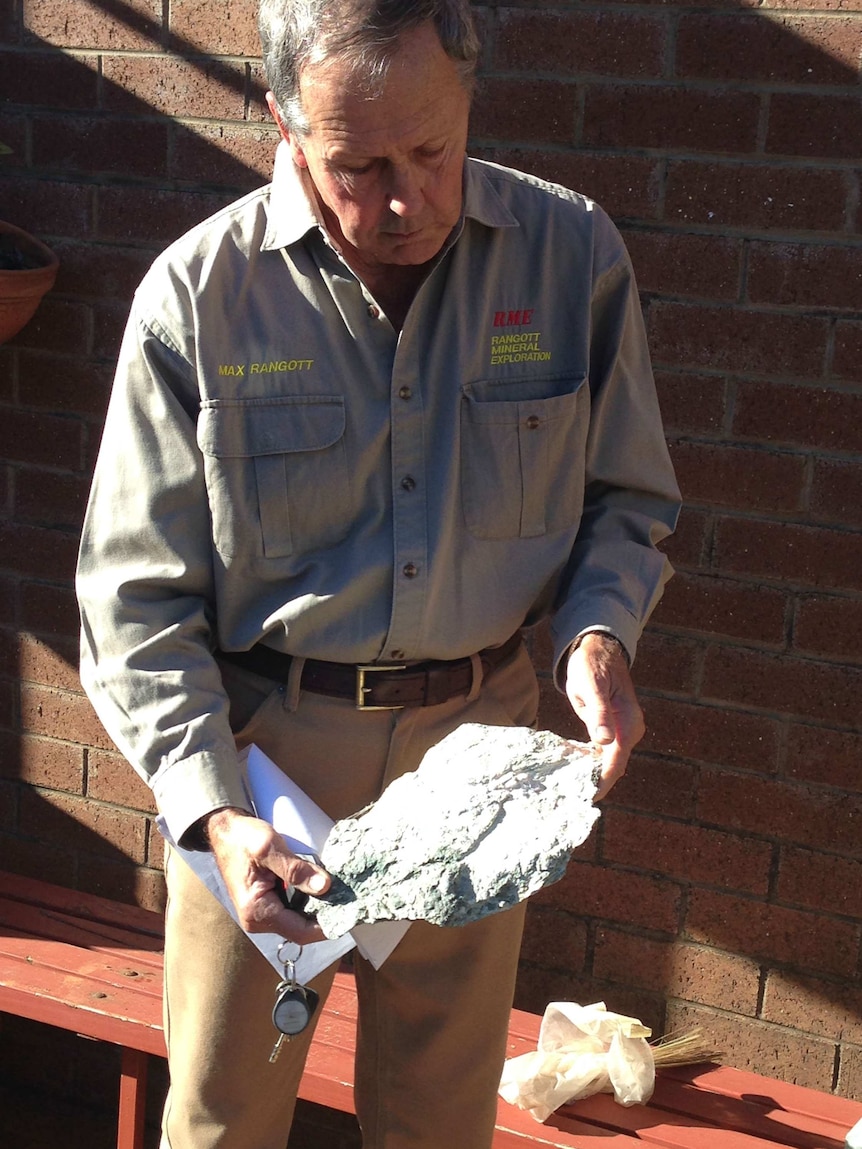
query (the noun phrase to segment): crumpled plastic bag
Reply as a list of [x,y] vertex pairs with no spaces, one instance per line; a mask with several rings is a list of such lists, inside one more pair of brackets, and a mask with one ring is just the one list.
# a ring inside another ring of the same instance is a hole
[[613,1092],[616,1101],[624,1107],[647,1102],[652,1095],[655,1082],[654,1054],[646,1039],[652,1032],[637,1019],[607,1011],[604,1001],[584,1006],[569,1001],[548,1004],[541,1024],[537,1050],[508,1060],[504,1064],[499,1093],[506,1101],[530,1112],[541,1123],[562,1104],[600,1092]]

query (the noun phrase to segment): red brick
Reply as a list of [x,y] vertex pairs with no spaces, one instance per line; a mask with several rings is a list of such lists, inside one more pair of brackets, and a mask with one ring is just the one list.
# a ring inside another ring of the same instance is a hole
[[128,113],[154,112],[169,116],[184,116],[195,110],[211,118],[242,120],[245,106],[245,71],[241,65],[203,58],[182,59],[171,57],[105,56],[102,63],[103,81],[106,86],[104,104],[108,111]]
[[18,18],[18,13],[11,4],[7,4],[0,12],[0,43],[14,44],[18,42],[20,38],[21,27]]
[[800,510],[803,504],[807,459],[801,454],[781,453],[759,447],[752,448],[685,442],[671,444],[671,456],[682,493],[686,501],[727,506],[743,510],[787,511]]
[[754,242],[749,247],[748,297],[755,303],[770,303],[808,308],[821,307],[833,310],[859,310],[862,306],[862,249],[832,245],[810,245]]
[[668,165],[665,217],[669,222],[705,224],[720,228],[735,227],[790,230],[843,231],[848,201],[851,191],[848,174],[842,171],[760,163],[741,164],[736,162],[712,163],[674,160]]
[[772,969],[767,976],[762,1014],[764,1019],[823,1037],[854,1043],[862,1043],[862,992],[846,984],[841,985],[812,978],[791,975]]
[[732,301],[739,298],[740,267],[743,248],[741,239],[625,229],[623,236],[631,256],[640,290],[665,295]]
[[21,786],[3,780],[0,784],[0,864],[2,864],[4,842],[10,832],[14,828],[17,817],[17,801]]
[[71,56],[59,51],[17,50],[0,50],[0,104],[25,107],[54,107],[61,111],[95,108],[97,100],[98,56]]
[[768,126],[765,149],[768,153],[792,156],[816,157],[855,160],[862,152],[862,119],[859,114],[859,102],[856,96],[814,94],[794,92],[773,92],[770,97]]
[[18,608],[19,584],[18,580],[0,577],[0,627],[13,626],[18,616]]
[[574,140],[576,100],[577,93],[574,85],[549,80],[482,78],[473,105],[471,117],[471,134],[475,137],[513,142],[572,144]]
[[835,376],[855,382],[862,380],[862,371],[859,366],[862,361],[862,323],[853,323],[840,321],[836,324],[835,347],[833,369]]
[[635,751],[630,760],[626,774],[615,786],[603,803],[603,809],[626,808],[681,818],[690,818],[694,811],[696,768],[688,764]]
[[824,784],[841,788],[852,793],[862,793],[862,772],[859,768],[859,763],[862,759],[862,735],[856,732],[834,731],[818,726],[792,725],[788,728],[785,768],[785,772],[790,778]]
[[265,100],[265,95],[269,88],[262,63],[258,61],[251,61],[247,66],[248,104],[245,119],[249,124],[272,124],[272,118]]
[[833,725],[856,726],[859,721],[859,701],[862,688],[862,668],[841,667],[813,661],[724,648],[709,650],[705,659],[703,696],[759,707],[803,718],[814,718]]
[[673,935],[677,933],[681,909],[679,885],[665,879],[574,861],[563,879],[534,895],[534,902],[605,921],[623,923]]
[[17,873],[62,885],[69,885],[69,876],[74,870],[74,853],[64,842],[57,843],[46,838],[39,840],[30,840],[11,834],[0,834],[0,867],[10,872]]
[[618,810],[609,810],[604,814],[601,855],[603,860],[648,872],[653,871],[687,882],[721,885],[724,889],[764,895],[768,890],[772,851],[769,843],[743,836]]
[[28,407],[48,410],[50,418],[63,413],[103,416],[107,405],[113,372],[112,366],[95,364],[84,360],[36,352],[21,348],[19,353],[20,375],[20,392]]
[[732,429],[732,434],[772,443],[824,448],[836,451],[862,451],[862,395],[823,388],[798,387],[762,382],[754,383],[741,381],[737,384]]
[[100,0],[97,5],[75,3],[73,13],[69,0],[23,0],[24,21],[28,37],[63,48],[83,48],[131,51],[152,49],[161,39],[162,0]]
[[[28,146],[28,130],[29,116],[22,115],[18,116],[8,113],[4,108],[2,143],[4,149],[10,149],[0,153],[1,162],[6,166],[14,164],[22,166],[27,162]],[[0,21],[2,21],[2,14],[0,14]]]
[[858,954],[860,929],[858,925],[835,920],[825,916],[768,904],[758,900],[738,897],[695,887],[690,890],[684,925],[685,935],[693,940],[747,957],[782,963],[796,969],[846,976],[854,976]]
[[841,1046],[838,1076],[836,1091],[842,1096],[862,1101],[862,1048],[850,1046]]
[[17,753],[12,761],[3,760],[1,769],[3,774],[14,777],[31,786],[40,786],[81,795],[83,791],[83,752],[80,747],[43,738],[24,736],[19,737]]
[[107,118],[39,116],[32,120],[32,148],[33,166],[51,171],[99,173],[156,178],[167,174],[168,129],[166,123],[120,121]]
[[862,526],[862,462],[844,462],[820,459],[815,461],[811,498],[811,510],[819,521],[846,526]]
[[776,645],[784,642],[788,597],[785,593],[756,585],[724,579],[677,573],[665,590],[663,597],[662,625],[685,628],[690,631],[718,634]]
[[[245,0],[172,0],[170,11],[171,47],[184,49],[188,44],[206,52],[254,56],[260,56],[260,42],[257,30],[257,6],[248,4]],[[178,38],[182,43],[176,44]]]
[[665,21],[649,15],[608,11],[528,12],[501,8],[493,66],[501,71],[525,70],[569,76],[588,74],[635,78],[658,78],[662,75],[667,27]]
[[13,683],[9,682],[0,683],[0,727],[10,730],[14,727],[17,721],[17,689]]
[[15,517],[20,521],[61,529],[80,530],[90,484],[84,477],[33,468],[18,469],[16,477],[15,504]]
[[79,628],[79,619],[75,593],[71,586],[63,587],[41,583],[25,582],[20,587],[21,613],[21,627],[30,632],[36,634],[61,636],[73,640],[77,639]]
[[116,362],[129,314],[129,306],[126,300],[114,302],[102,300],[93,303],[93,338],[92,353],[95,358],[112,363]]
[[576,718],[566,697],[560,693],[549,679],[543,678],[540,681],[539,726],[556,733],[561,737],[586,741],[587,737],[583,724]]
[[153,819],[148,819],[148,830],[147,861],[149,866],[159,870],[163,870],[166,850],[166,841],[156,827]]
[[74,419],[45,413],[7,409],[0,420],[0,455],[4,460],[63,468],[73,470],[80,467],[82,455],[81,423]]
[[783,582],[794,582],[813,587],[854,590],[862,589],[862,537],[842,531],[784,523],[724,518],[719,522],[716,535],[715,562],[720,571],[740,573],[774,579]]
[[713,1046],[721,1050],[723,1063],[769,1077],[825,1092],[831,1092],[835,1052],[834,1043],[783,1027],[703,1007],[669,1002],[667,1023],[670,1030],[685,1030],[700,1028]]
[[152,261],[154,253],[137,247],[124,247],[115,244],[60,242],[52,245],[61,262],[56,288],[62,294],[83,299],[104,299],[130,306],[133,294]]
[[803,652],[850,661],[862,660],[862,602],[836,597],[823,597],[809,596],[800,599],[795,622],[793,648]]
[[175,124],[170,173],[173,178],[207,185],[250,190],[271,180],[275,150],[279,137],[275,128],[269,130],[258,127],[195,125]]
[[92,232],[94,187],[66,182],[47,182],[29,178],[0,180],[0,217],[15,220],[17,225],[49,243],[58,237],[85,238]]
[[657,215],[658,193],[660,182],[658,166],[655,160],[634,156],[619,156],[589,152],[579,149],[577,153],[545,151],[522,148],[488,147],[471,148],[471,154],[486,160],[528,172],[546,180],[575,190],[599,203],[613,218],[652,219]]
[[521,955],[521,959],[549,969],[555,969],[573,973],[583,970],[586,951],[587,930],[585,922],[580,918],[564,912],[530,904],[528,909]]
[[44,298],[34,316],[15,338],[15,345],[43,351],[54,351],[83,356],[88,353],[91,341],[92,311],[90,306],[79,302],[60,298],[52,293]]
[[[818,852],[786,846],[781,849],[777,896],[782,902],[848,917],[862,918],[862,860],[837,857]],[[849,1036],[847,1040],[858,1040]]]
[[643,745],[645,750],[703,763],[750,771],[760,774],[775,773],[780,742],[780,730],[773,719],[720,707],[705,706],[678,699],[673,700],[649,697],[643,699],[647,722],[647,732]]
[[[637,686],[655,690],[666,690],[692,694],[696,687],[696,677],[699,673],[699,649],[693,642],[655,633],[648,629],[639,643],[633,670],[633,676]],[[663,621],[664,611],[660,604],[657,615],[653,615],[654,621]]]
[[21,680],[66,691],[80,691],[80,683],[77,669],[78,661],[78,638],[53,637],[50,642],[25,633],[18,636],[18,672]]
[[25,791],[22,795],[20,822],[22,832],[41,839],[62,841],[72,848],[110,855],[120,854],[136,861],[144,861],[146,821],[142,815],[134,814],[92,801],[52,791]]
[[132,864],[128,861],[108,857],[106,849],[100,857],[97,853],[81,856],[77,866],[78,884],[83,891],[159,912],[164,912],[167,898],[163,874],[153,869]]
[[752,774],[743,775],[704,769],[701,775],[697,804],[697,817],[705,823],[761,835],[785,845],[795,844],[828,850],[834,853],[858,858],[862,839],[862,798],[826,787],[820,787],[765,778]]
[[0,565],[8,571],[60,582],[67,581],[73,578],[77,556],[77,539],[73,534],[42,528],[0,521]]
[[87,783],[86,794],[88,798],[153,814],[156,809],[150,789],[120,754],[103,750],[89,749],[87,757]]
[[99,213],[99,238],[103,240],[116,240],[122,243],[133,241],[162,245],[170,242],[227,204],[226,195],[189,190],[183,191],[136,187],[100,187],[98,191]]
[[676,47],[676,75],[686,79],[735,80],[839,85],[857,83],[862,27],[852,17],[841,19],[779,16],[766,20],[760,14],[685,14],[680,19]]
[[604,928],[597,931],[594,964],[594,971],[597,977],[660,991],[670,998],[676,998],[744,1013],[752,1013],[756,1010],[759,985],[759,969],[756,964],[744,958],[704,947],[677,942],[673,943],[660,942],[621,931]]
[[707,545],[712,533],[712,516],[700,509],[683,506],[674,534],[662,544],[662,549],[674,566],[698,566],[703,560]]
[[531,967],[525,962],[520,971],[514,1006],[541,1016],[550,1001],[573,1001],[585,1004],[603,1000],[609,1010],[638,1018],[655,1032],[660,1031],[664,1008],[663,997],[652,992],[604,982],[589,976]]
[[654,87],[620,84],[587,87],[582,142],[588,147],[627,147],[693,151],[742,153],[753,152],[756,147],[759,99],[756,93],[681,87]]
[[685,373],[675,373],[656,371],[656,383],[665,429],[668,434],[689,433],[712,434],[720,431],[723,425],[727,406],[727,382],[723,378]]
[[688,368],[704,368],[742,373],[756,372],[773,376],[819,376],[823,372],[829,328],[829,320],[804,316],[800,317],[733,307],[711,308],[703,306],[658,301],[651,304],[648,315],[648,325],[654,358],[662,366],[677,365]]
[[28,733],[61,739],[105,749],[114,749],[111,742],[84,696],[33,685],[23,684],[21,691],[22,728]]

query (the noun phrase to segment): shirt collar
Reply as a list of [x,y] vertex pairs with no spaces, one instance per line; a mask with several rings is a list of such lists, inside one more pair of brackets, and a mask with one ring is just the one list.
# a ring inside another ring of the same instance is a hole
[[301,175],[294,162],[288,144],[282,140],[277,146],[269,199],[267,225],[261,247],[263,251],[281,249],[299,241],[311,230],[321,226],[315,205],[305,188]]
[[[277,146],[269,201],[267,226],[260,250],[274,250],[288,246],[300,240],[310,231],[317,228],[324,230],[315,205],[306,188],[285,140]],[[483,163],[467,158],[465,162],[464,199],[462,221],[454,230],[452,241],[461,233],[464,219],[471,218],[486,227],[519,227],[517,219],[503,202],[487,175]]]

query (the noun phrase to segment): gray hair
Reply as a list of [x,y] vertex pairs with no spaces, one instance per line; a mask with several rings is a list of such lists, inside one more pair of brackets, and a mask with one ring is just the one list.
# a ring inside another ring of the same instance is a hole
[[268,83],[286,127],[302,136],[310,131],[300,101],[300,76],[304,67],[338,57],[349,61],[370,90],[382,82],[401,35],[429,21],[434,24],[445,52],[456,64],[463,84],[471,92],[479,47],[469,0],[260,0],[259,29]]

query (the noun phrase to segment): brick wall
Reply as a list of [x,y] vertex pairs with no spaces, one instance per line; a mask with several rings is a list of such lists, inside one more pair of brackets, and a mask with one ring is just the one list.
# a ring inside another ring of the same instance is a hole
[[[634,671],[650,725],[646,740],[567,877],[532,904],[518,1002],[539,1011],[550,998],[603,999],[661,1029],[700,1024],[733,1064],[862,1098],[862,734],[859,729],[862,669],[862,277],[860,206],[862,4],[853,0],[626,0],[561,4],[477,5],[486,38],[471,150],[576,187],[600,201],[622,228],[638,272],[667,430],[687,505],[669,551],[678,571],[644,639]],[[147,792],[113,751],[78,688],[72,575],[77,535],[116,350],[131,291],[153,254],[197,219],[266,179],[276,139],[265,115],[252,5],[235,0],[8,0],[0,6],[0,140],[13,150],[0,158],[0,215],[48,240],[63,260],[57,285],[28,327],[0,355],[0,866],[153,906],[161,905],[160,851]],[[544,722],[565,733],[575,727],[545,678]],[[547,638],[534,637],[536,662],[546,666]]]

